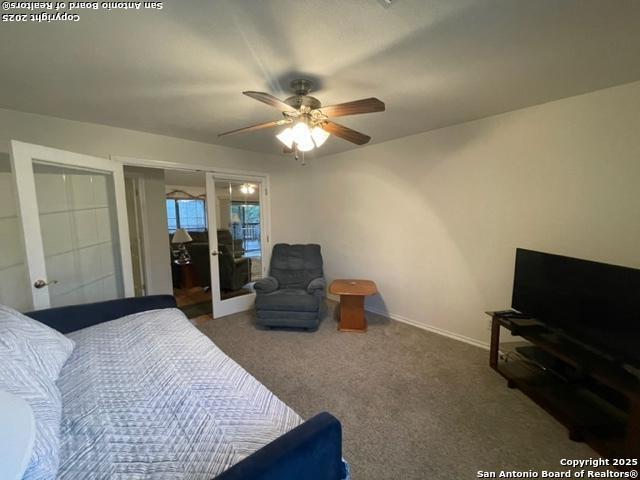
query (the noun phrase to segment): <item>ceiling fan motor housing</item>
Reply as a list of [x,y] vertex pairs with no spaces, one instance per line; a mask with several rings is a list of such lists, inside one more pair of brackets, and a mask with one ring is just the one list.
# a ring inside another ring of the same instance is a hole
[[305,95],[294,95],[284,100],[284,103],[291,106],[296,109],[299,109],[304,106],[309,108],[311,110],[316,109],[321,107],[321,102],[316,98],[311,96]]
[[296,94],[284,100],[285,103],[297,109],[301,107],[308,107],[309,110],[320,108],[321,102],[316,98],[308,95],[314,85],[309,79],[296,79],[290,82],[290,88]]
[[293,92],[297,95],[307,95],[311,90],[313,86],[313,82],[307,79],[296,79],[290,82],[290,87]]

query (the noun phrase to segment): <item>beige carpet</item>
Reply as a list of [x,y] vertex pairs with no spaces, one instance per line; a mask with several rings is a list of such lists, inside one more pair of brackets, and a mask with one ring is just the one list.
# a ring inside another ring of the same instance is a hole
[[517,390],[508,389],[504,380],[488,366],[487,351],[382,317],[371,315],[367,334],[337,332],[333,309],[335,305],[330,301],[330,317],[325,319],[317,332],[262,330],[253,325],[253,314],[249,312],[209,321],[199,326],[218,346],[306,419],[325,409],[339,418],[343,424],[344,456],[351,463],[354,480],[473,479],[478,470],[516,469],[521,470],[559,469],[560,458],[586,458],[597,455],[586,445],[570,441],[564,428]]

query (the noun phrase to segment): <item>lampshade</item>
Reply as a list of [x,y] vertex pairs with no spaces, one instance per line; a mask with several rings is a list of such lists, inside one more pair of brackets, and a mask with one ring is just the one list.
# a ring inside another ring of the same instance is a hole
[[322,128],[318,126],[313,127],[311,130],[305,120],[301,120],[292,127],[289,127],[285,129],[276,136],[285,146],[291,149],[295,143],[298,150],[304,152],[308,152],[316,147],[320,147],[326,140],[330,134]]
[[306,146],[310,144],[313,145],[309,127],[304,121],[299,121],[292,129],[293,138],[299,148],[303,145]]
[[280,134],[276,135],[276,138],[281,141],[284,145],[291,149],[293,146],[293,141],[294,141],[292,129],[289,127],[285,128]]
[[174,234],[171,242],[174,244],[187,243],[192,241],[192,239],[189,234],[186,230],[182,228],[178,228],[175,232]]
[[296,142],[299,151],[306,152],[311,151],[315,146],[312,140],[306,140],[302,142]]
[[320,127],[316,126],[311,131],[311,135],[315,144],[316,147],[319,147],[326,141],[330,134],[326,131]]

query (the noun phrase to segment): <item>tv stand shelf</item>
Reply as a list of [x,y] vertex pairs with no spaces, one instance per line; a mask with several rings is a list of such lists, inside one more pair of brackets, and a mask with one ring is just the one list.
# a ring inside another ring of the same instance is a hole
[[[568,428],[570,439],[577,441],[584,441],[606,458],[640,458],[640,380],[615,363],[580,345],[564,339],[533,319],[503,317],[500,312],[487,312],[492,318],[490,357],[490,366],[505,378],[509,387],[519,389]],[[571,373],[570,378],[566,379],[549,368],[544,368],[525,358],[500,358],[500,334],[501,326],[526,340]]]

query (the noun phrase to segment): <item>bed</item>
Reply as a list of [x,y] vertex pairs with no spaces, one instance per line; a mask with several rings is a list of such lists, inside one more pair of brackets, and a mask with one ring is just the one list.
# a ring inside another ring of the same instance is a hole
[[336,418],[325,412],[305,421],[193,326],[176,307],[172,296],[152,296],[37,311],[26,314],[62,333],[76,344],[55,381],[61,396],[60,446],[57,478],[61,480],[91,479],[95,478],[221,480],[252,479],[260,480],[281,479],[338,480],[348,477],[348,468],[341,458],[341,426]]

